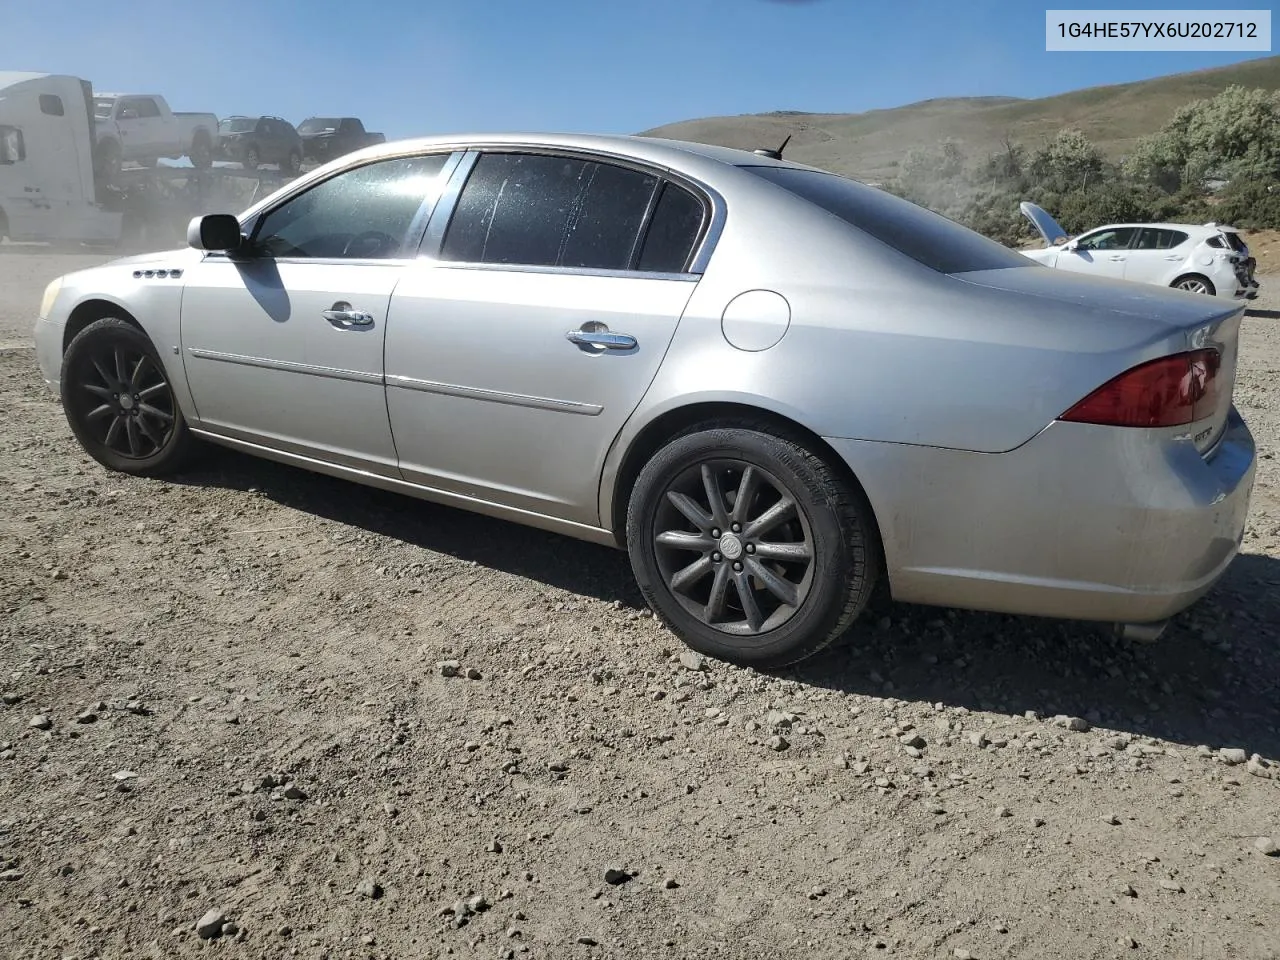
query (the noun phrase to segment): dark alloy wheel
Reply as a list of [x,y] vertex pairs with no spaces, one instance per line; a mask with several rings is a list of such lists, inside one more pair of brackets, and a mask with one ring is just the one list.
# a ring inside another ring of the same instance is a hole
[[784,666],[814,654],[837,638],[864,607],[875,583],[879,557],[874,523],[864,497],[832,467],[791,439],[737,426],[701,429],[675,439],[648,463],[636,481],[628,514],[628,542],[633,566],[644,597],[676,634],[693,648],[730,661],[762,667]]
[[176,468],[194,445],[164,368],[152,344],[141,330],[120,318],[103,318],[89,325],[74,338],[65,353],[61,371],[61,397],[70,428],[88,454],[108,468],[132,474],[153,475]]

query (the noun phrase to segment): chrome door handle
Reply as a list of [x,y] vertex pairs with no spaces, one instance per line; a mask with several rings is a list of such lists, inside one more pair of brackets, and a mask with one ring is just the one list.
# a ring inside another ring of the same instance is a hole
[[322,316],[331,323],[338,327],[369,326],[374,323],[374,316],[367,312],[354,309],[348,302],[337,302],[329,309],[322,311]]
[[616,333],[605,330],[589,330],[579,329],[570,331],[565,334],[567,340],[580,346],[594,346],[606,349],[623,350],[633,349],[638,345],[635,337],[625,334]]
[[1112,262],[1119,261],[1123,261],[1127,258],[1123,256],[1113,256],[1109,258]]
[[1162,258],[1167,261],[1180,261],[1185,258],[1177,255],[1173,255]]

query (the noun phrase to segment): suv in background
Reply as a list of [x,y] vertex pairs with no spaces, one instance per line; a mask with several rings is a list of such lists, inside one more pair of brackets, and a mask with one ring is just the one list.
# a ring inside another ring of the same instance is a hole
[[303,153],[301,139],[296,129],[289,121],[273,116],[251,117],[233,116],[221,120],[218,125],[223,159],[239,162],[246,169],[252,170],[264,164],[276,166],[282,171],[297,175],[301,168]]
[[354,117],[309,117],[297,127],[302,140],[304,157],[320,164],[364,147],[385,142],[385,134],[366,131],[361,120]]

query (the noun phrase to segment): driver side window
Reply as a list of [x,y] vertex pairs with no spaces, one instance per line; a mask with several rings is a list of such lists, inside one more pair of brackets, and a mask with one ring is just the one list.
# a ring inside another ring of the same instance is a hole
[[254,245],[266,256],[283,259],[391,259],[409,255],[407,251],[416,246],[416,237],[408,237],[425,202],[429,210],[438,197],[440,175],[449,153],[377,161],[341,173],[293,197],[266,213],[259,221],[253,237]]
[[1115,250],[1124,249],[1128,247],[1135,232],[1134,228],[1120,228],[1118,229],[1105,229],[1089,235],[1078,242],[1077,248],[1085,250]]

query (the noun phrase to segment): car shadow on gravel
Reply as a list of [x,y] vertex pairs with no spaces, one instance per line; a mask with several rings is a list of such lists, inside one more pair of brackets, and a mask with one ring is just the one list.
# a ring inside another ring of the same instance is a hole
[[[1211,594],[1175,620],[1158,643],[1140,644],[1110,636],[1105,626],[895,604],[881,597],[831,650],[780,674],[813,687],[1022,716],[1026,712],[1084,717],[1095,726],[1192,745],[1235,746],[1274,760],[1280,752],[1280,560],[1243,553]],[[182,484],[255,491],[282,505],[368,532],[586,596],[642,609],[644,605],[623,552],[227,451],[217,451],[203,468],[172,479]]]

